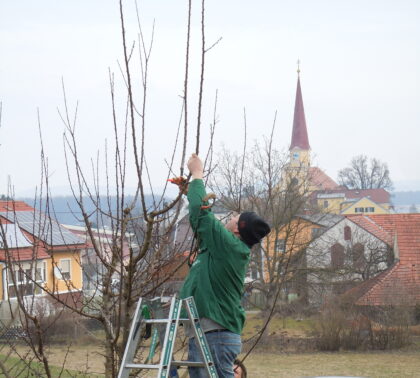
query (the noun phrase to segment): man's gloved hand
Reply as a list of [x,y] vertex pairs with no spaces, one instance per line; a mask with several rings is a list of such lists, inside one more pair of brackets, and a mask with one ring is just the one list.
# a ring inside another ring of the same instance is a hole
[[191,174],[193,179],[202,179],[203,177],[203,164],[200,158],[194,153],[193,153],[188,161],[187,166]]

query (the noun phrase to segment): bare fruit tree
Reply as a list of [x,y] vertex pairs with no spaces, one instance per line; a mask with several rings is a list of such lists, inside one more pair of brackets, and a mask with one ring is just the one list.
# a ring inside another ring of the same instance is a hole
[[[105,335],[103,341],[106,377],[116,377],[128,337],[131,316],[139,297],[159,295],[165,283],[177,269],[164,276],[158,274],[178,252],[172,241],[172,234],[182,206],[182,191],[174,198],[167,198],[166,190],[156,195],[151,183],[145,145],[154,142],[147,140],[147,105],[149,80],[148,76],[154,36],[152,31],[149,43],[145,40],[136,3],[138,23],[138,40],[135,44],[128,40],[124,15],[123,0],[119,4],[123,51],[123,62],[120,68],[125,90],[123,94],[116,93],[114,73],[109,73],[110,92],[114,132],[114,139],[106,149],[104,163],[97,160],[92,163],[91,171],[85,170],[78,144],[77,121],[77,106],[72,111],[63,82],[64,105],[58,112],[65,127],[64,147],[69,184],[84,226],[85,238],[71,242],[62,235],[66,232],[54,220],[54,208],[49,187],[48,160],[42,147],[42,183],[34,210],[34,230],[26,230],[25,234],[31,241],[31,254],[25,262],[18,258],[21,247],[9,243],[5,228],[1,228],[2,250],[7,259],[5,263],[11,282],[17,288],[8,303],[17,303],[17,311],[13,320],[22,326],[22,339],[26,340],[31,349],[30,358],[43,364],[41,376],[54,377],[48,357],[47,330],[67,314],[81,321],[86,318],[99,324]],[[186,29],[186,46],[182,114],[167,171],[160,179],[166,183],[171,176],[184,175],[187,147],[193,144],[198,154],[200,147],[202,108],[204,88],[205,56],[214,45],[206,46],[205,37],[204,0],[200,7],[201,30],[201,57],[198,95],[189,95],[190,47],[192,0],[188,4],[188,21]],[[61,236],[63,240],[59,243],[62,250],[72,253],[72,264],[77,264],[93,286],[88,294],[81,291],[67,270],[68,266],[59,261],[57,244],[52,238]],[[132,168],[129,161],[133,161],[138,184],[134,195],[127,195],[127,172]],[[21,225],[18,220],[19,210],[12,200],[7,222],[16,224],[15,233]],[[52,304],[48,315],[35,310],[41,296]],[[210,149],[206,155],[211,156],[214,123],[209,131]],[[132,73],[139,70],[141,80],[139,89]],[[197,115],[194,127],[189,122],[190,112]],[[139,54],[139,67],[133,63],[134,52]],[[121,116],[119,113],[121,98],[126,105]],[[37,269],[46,260],[47,273]],[[20,356],[29,369],[29,356]],[[106,224],[110,232],[100,234]],[[191,144],[191,127],[195,138]],[[47,275],[53,282],[47,285]],[[67,295],[62,296],[63,284]],[[189,105],[192,97],[196,105]],[[39,247],[45,253],[40,257]],[[64,360],[61,371],[67,367]],[[101,176],[101,163],[105,167]],[[105,180],[105,191],[103,187],[101,180]],[[3,373],[9,373],[5,367]],[[19,286],[21,282],[27,286]]]

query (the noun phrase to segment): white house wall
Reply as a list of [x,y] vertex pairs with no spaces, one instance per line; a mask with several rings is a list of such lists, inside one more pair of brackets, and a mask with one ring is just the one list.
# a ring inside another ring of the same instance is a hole
[[[330,249],[335,243],[339,243],[346,249],[357,243],[362,243],[365,247],[364,254],[367,259],[371,247],[387,251],[387,244],[372,234],[348,219],[344,218],[312,242],[307,248],[307,268],[326,267],[331,267],[331,254]],[[351,240],[344,240],[344,229],[346,226],[350,227],[351,233]],[[378,269],[383,270],[387,268],[386,263],[380,263]],[[347,260],[350,256],[346,256],[346,263],[350,263]]]

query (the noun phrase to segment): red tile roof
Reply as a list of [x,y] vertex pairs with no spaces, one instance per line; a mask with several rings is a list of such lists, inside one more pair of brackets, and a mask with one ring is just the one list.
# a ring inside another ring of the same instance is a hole
[[347,291],[344,295],[348,298],[357,303],[360,299],[370,291],[376,285],[383,281],[393,270],[398,264],[397,262],[390,267],[376,276],[368,280],[367,280]]
[[0,201],[0,212],[9,211],[32,211],[35,209],[22,201]]
[[389,245],[392,246],[393,242],[392,234],[385,230],[379,225],[373,221],[370,217],[363,215],[346,215],[346,218],[358,225]]
[[298,78],[295,103],[292,136],[290,148],[291,151],[295,146],[304,150],[309,150],[310,148],[307,131],[304,109],[301,89],[299,76]]
[[346,198],[351,199],[357,199],[365,197],[367,197],[377,203],[389,203],[390,201],[390,193],[385,190],[381,188],[377,188],[379,189],[356,189],[346,190],[344,191]]
[[34,248],[30,247],[28,248],[20,248],[4,250],[5,249],[0,249],[0,261],[4,261],[7,262],[10,258],[12,262],[17,261],[29,261],[35,259],[45,259],[50,258],[50,256],[43,247]]
[[309,179],[312,185],[313,185],[322,190],[333,190],[338,188],[339,186],[336,182],[323,171],[320,168],[316,167],[310,167],[309,170]]
[[365,216],[390,235],[397,244],[399,258],[394,265],[379,275],[350,290],[347,294],[353,294],[356,304],[363,305],[413,305],[420,302],[420,214],[389,214]]
[[337,184],[336,188],[327,189],[323,191],[318,191],[317,194],[336,194],[343,193],[346,199],[355,200],[360,199],[366,197],[379,204],[388,203],[390,202],[390,194],[385,190],[381,188],[377,189],[353,189],[337,188],[338,186]]
[[397,241],[398,245],[400,262],[420,264],[420,216],[419,212],[414,214],[393,214],[373,215],[369,216],[373,221],[395,237],[397,234]]

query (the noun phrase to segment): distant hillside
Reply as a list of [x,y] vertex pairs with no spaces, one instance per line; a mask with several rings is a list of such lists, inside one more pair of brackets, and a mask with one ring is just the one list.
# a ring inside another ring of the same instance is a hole
[[[83,223],[80,210],[73,196],[57,196],[52,198],[52,207],[49,212],[56,217],[58,222],[62,224],[77,225],[82,225]],[[95,212],[95,207],[92,201],[88,197],[84,197],[85,211],[89,214]],[[116,196],[111,196],[109,200],[110,209],[114,212],[117,208],[117,200]],[[18,200],[24,201],[30,205],[35,207],[34,198],[19,198]],[[108,199],[104,196],[100,198],[103,209],[108,209]],[[150,195],[146,195],[146,206],[151,206],[153,203],[153,197]],[[140,213],[141,206],[138,200],[133,213]],[[133,200],[134,196],[128,195],[125,202],[127,204]],[[92,217],[92,222],[95,222],[95,217]],[[109,221],[105,220],[105,224],[108,225]],[[39,207],[39,201],[37,207]]]
[[392,195],[391,200],[393,204],[397,206],[404,205],[420,204],[420,191],[401,191],[399,192],[394,192]]

